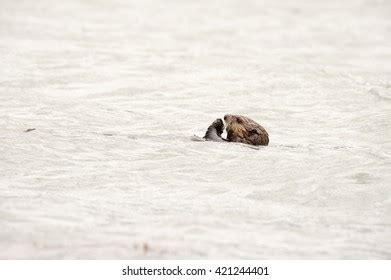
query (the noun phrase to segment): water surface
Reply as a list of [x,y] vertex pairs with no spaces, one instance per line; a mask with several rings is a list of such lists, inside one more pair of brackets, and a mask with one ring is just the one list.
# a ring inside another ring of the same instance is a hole
[[[274,259],[390,259],[391,252],[391,3],[387,1],[232,1],[79,1],[23,1],[1,0],[0,8],[0,257],[4,259],[100,259],[122,258],[193,259],[269,258]],[[270,145],[256,150],[239,144],[190,141],[193,134],[202,136],[210,123],[227,113],[239,113],[255,119],[269,131]]]

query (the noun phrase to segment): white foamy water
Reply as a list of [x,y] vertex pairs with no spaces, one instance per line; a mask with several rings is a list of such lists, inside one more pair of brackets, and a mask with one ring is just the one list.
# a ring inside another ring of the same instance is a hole
[[[155,258],[159,259],[206,258],[263,258],[284,259],[373,258],[390,259],[391,252],[391,1],[209,1],[52,1],[48,0],[28,1],[0,0],[0,258],[62,259],[67,258]],[[249,116],[264,126],[270,134],[270,145],[256,150],[239,144],[190,141],[192,134],[202,136],[211,122],[227,113],[235,113]]]

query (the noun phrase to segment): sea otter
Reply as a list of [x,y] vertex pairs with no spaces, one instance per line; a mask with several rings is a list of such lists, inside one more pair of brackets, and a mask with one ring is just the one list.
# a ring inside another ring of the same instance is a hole
[[208,141],[215,141],[220,142],[227,141],[227,140],[222,138],[221,135],[223,133],[224,129],[224,124],[222,120],[220,119],[216,119],[208,128],[204,137],[202,138]]
[[232,142],[238,142],[257,146],[260,145],[268,145],[269,139],[267,131],[260,125],[251,119],[250,118],[238,115],[232,115],[228,114],[224,116],[224,120],[226,125],[227,137],[227,141]]

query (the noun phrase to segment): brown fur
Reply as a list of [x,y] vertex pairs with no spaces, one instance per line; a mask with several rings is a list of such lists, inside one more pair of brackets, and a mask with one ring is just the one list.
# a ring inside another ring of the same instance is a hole
[[269,139],[267,131],[260,125],[251,119],[240,115],[225,115],[224,119],[226,123],[227,140],[231,142],[238,142],[253,145],[268,145]]

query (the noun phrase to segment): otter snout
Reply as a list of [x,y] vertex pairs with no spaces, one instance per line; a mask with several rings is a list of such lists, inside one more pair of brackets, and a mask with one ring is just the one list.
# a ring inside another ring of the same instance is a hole
[[234,116],[229,114],[226,114],[224,117],[224,121],[226,126],[229,126],[232,121]]

